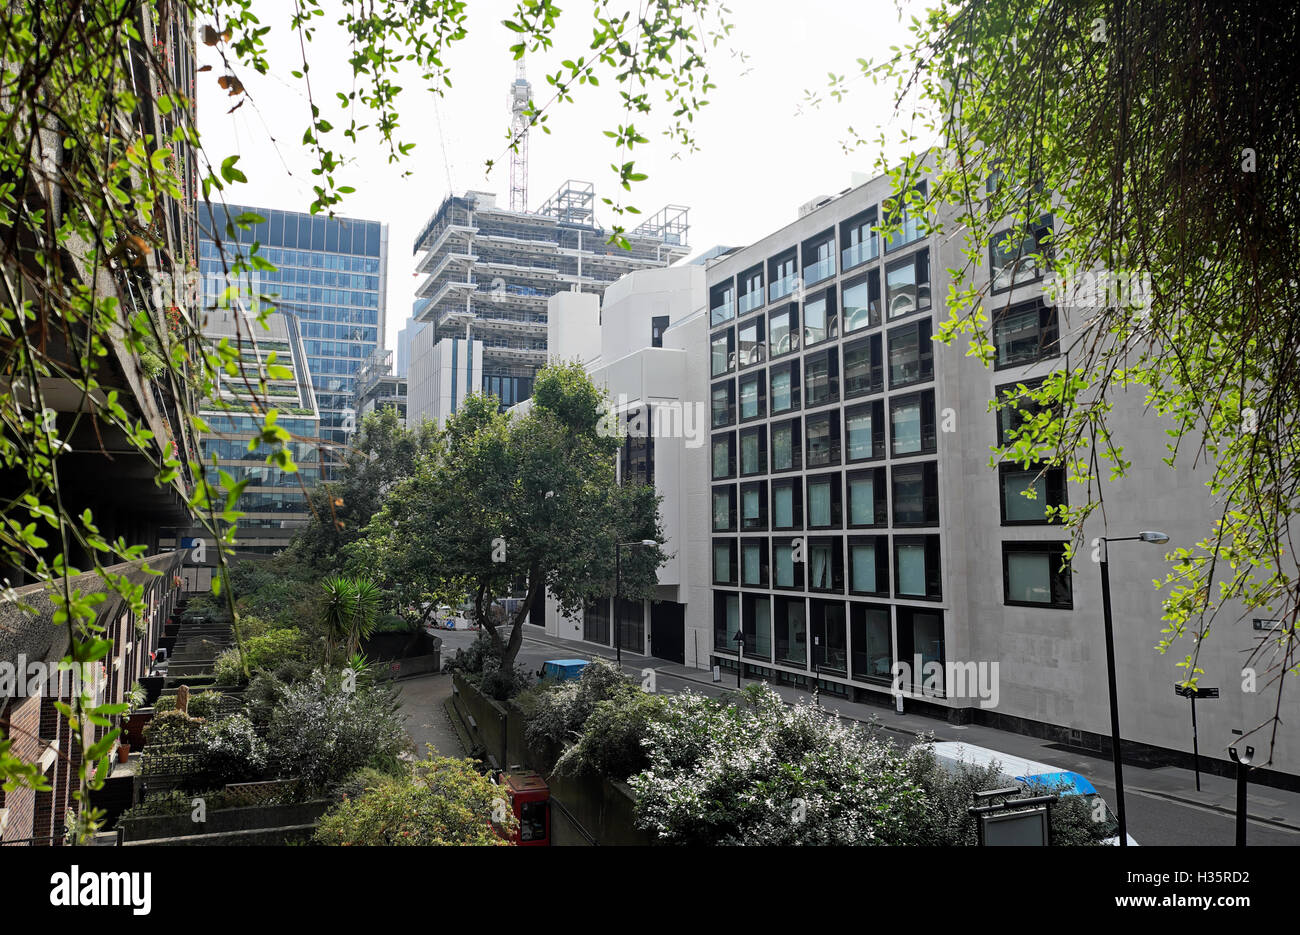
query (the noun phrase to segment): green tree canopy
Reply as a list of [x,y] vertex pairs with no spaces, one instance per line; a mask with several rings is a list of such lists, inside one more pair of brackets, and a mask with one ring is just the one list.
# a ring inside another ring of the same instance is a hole
[[[472,394],[448,420],[440,453],[422,464],[414,476],[396,485],[360,548],[423,582],[423,593],[470,600],[505,665],[512,662],[522,642],[522,623],[548,590],[565,613],[577,614],[589,600],[614,593],[616,543],[649,539],[663,543],[653,489],[616,483],[615,460],[621,441],[601,431],[602,396],[579,365],[548,366],[538,374],[532,405],[524,414],[502,413],[495,398]],[[621,593],[630,599],[651,595],[663,554],[659,547],[628,550],[622,565]],[[493,600],[511,592],[520,583],[526,597],[502,631],[489,611]]]

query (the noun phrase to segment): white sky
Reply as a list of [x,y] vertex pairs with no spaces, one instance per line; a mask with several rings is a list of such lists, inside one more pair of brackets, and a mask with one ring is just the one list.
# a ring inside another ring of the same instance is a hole
[[[720,45],[711,63],[712,101],[696,118],[699,152],[684,153],[660,133],[666,114],[636,125],[651,142],[632,151],[639,170],[650,176],[625,196],[647,216],[669,203],[690,206],[690,245],[696,254],[717,244],[744,246],[793,220],[800,203],[847,188],[854,172],[872,173],[877,153],[873,145],[846,155],[841,144],[850,126],[870,140],[891,120],[893,101],[889,89],[858,80],[846,101],[799,112],[805,89],[824,89],[829,71],[853,76],[858,57],[879,58],[910,37],[891,0],[731,0],[732,46],[749,55],[743,64]],[[508,49],[516,36],[499,23],[514,8],[510,0],[474,0],[467,35],[442,61],[451,68],[453,86],[436,105],[416,73],[402,79],[400,137],[417,145],[404,162],[389,166],[385,149],[367,134],[337,177],[358,190],[346,198],[338,213],[389,223],[387,347],[395,347],[396,335],[409,315],[415,286],[412,240],[447,193],[474,189],[497,192],[499,205],[509,204],[509,154],[504,150],[509,121],[507,94],[516,67]],[[270,33],[272,75],[240,74],[251,99],[232,115],[226,113],[234,101],[215,85],[222,66],[211,50],[200,46],[200,62],[215,68],[198,76],[199,124],[208,153],[215,161],[237,152],[249,183],[228,188],[225,197],[233,202],[305,212],[311,203],[311,155],[300,144],[308,113],[305,93],[290,73],[298,64],[298,44],[288,31],[288,0],[274,0],[275,17],[258,10]],[[613,82],[604,80],[598,89],[585,88],[551,113],[549,135],[534,130],[530,139],[529,209],[535,209],[568,178],[595,182],[597,196],[612,196],[617,182],[609,166],[619,154],[601,131],[615,127],[622,116]],[[564,3],[553,53],[526,62],[538,103],[551,97],[543,75],[564,59],[588,53],[590,12],[585,0]],[[335,92],[351,87],[344,45],[327,41],[342,30],[322,25],[309,49],[314,94],[325,116],[341,128],[332,107]],[[607,208],[596,219],[608,227],[615,220]],[[332,146],[342,152],[347,141],[336,131]],[[908,16],[921,13],[922,3],[908,2]],[[490,177],[485,177],[485,160],[498,160]],[[885,136],[896,140],[896,125]]]

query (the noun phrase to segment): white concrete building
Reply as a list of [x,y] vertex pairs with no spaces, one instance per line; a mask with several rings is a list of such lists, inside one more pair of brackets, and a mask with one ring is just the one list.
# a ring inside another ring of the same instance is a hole
[[625,655],[647,655],[692,666],[706,666],[710,647],[711,607],[706,483],[708,439],[706,321],[703,266],[686,265],[637,271],[624,276],[606,288],[602,305],[593,294],[557,293],[548,302],[548,356],[551,361],[582,361],[594,383],[608,392],[612,405],[632,427],[645,426],[645,437],[630,436],[619,459],[620,479],[652,483],[662,499],[660,509],[668,560],[659,570],[655,599],[641,603],[605,601],[589,607],[579,620],[562,616],[548,594],[544,618],[548,634],[612,647],[617,643]]
[[[1044,516],[1044,505],[1084,502],[1088,493],[1057,468],[1035,483],[1037,468],[988,464],[1004,428],[989,401],[1066,365],[1063,352],[1088,315],[1047,305],[1039,272],[1023,266],[1012,283],[1002,266],[990,284],[990,256],[980,267],[996,360],[991,368],[968,356],[964,336],[949,348],[930,339],[945,318],[950,268],[964,267],[959,242],[924,234],[913,219],[887,244],[873,230],[893,183],[884,176],[809,205],[791,224],[708,266],[711,433],[709,473],[713,603],[712,661],[735,672],[740,631],[745,676],[892,706],[895,663],[912,666],[904,704],[955,720],[983,723],[1099,750],[1108,749],[1110,732],[1099,567],[1086,550],[1074,558],[1072,573],[1058,571],[1066,534]],[[1166,575],[1165,548],[1191,547],[1209,531],[1219,509],[1204,487],[1208,472],[1164,465],[1166,428],[1137,395],[1117,397],[1112,429],[1133,467],[1122,481],[1103,480],[1106,509],[1087,520],[1084,542],[1158,529],[1171,537],[1167,547],[1116,541],[1110,554],[1121,732],[1133,755],[1190,765],[1190,702],[1174,693],[1190,638],[1165,656],[1153,649],[1163,633],[1161,594],[1151,584]],[[1197,705],[1201,752],[1224,764],[1234,732],[1268,722],[1276,693],[1243,690],[1242,659],[1269,625],[1228,609],[1200,651],[1201,684],[1222,693]],[[1300,774],[1300,743],[1293,710],[1274,750],[1274,770]],[[973,667],[995,675],[996,691],[980,696],[954,682]],[[1034,245],[1053,222],[1050,215],[1022,235]],[[943,675],[927,688],[922,671],[937,662]],[[1037,499],[1019,495],[1034,483]]]

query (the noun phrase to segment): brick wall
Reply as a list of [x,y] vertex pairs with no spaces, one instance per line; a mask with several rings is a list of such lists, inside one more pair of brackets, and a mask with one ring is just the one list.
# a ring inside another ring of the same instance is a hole
[[[31,762],[39,759],[42,749],[39,739],[41,701],[39,697],[17,699],[6,711],[10,726],[6,732],[6,738],[12,741],[12,753],[24,761]],[[0,840],[9,841],[30,838],[37,833],[33,831],[36,805],[36,793],[26,788],[20,788],[4,794],[3,806],[8,809],[6,826]]]

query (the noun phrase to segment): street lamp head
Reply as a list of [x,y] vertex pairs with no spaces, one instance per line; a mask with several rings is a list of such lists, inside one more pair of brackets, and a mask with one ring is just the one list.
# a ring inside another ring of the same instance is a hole
[[1169,541],[1169,536],[1163,532],[1157,531],[1143,531],[1138,534],[1138,539],[1145,542],[1155,544],[1162,544]]
[[654,547],[658,545],[657,540],[646,539],[640,540],[640,545],[647,547]]

